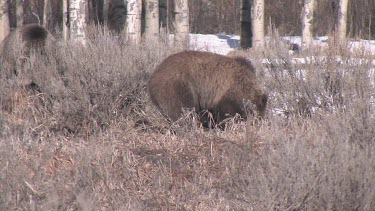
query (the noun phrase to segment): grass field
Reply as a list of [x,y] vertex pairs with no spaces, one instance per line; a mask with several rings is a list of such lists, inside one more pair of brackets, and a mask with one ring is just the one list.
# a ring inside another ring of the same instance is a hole
[[[95,31],[89,34],[89,40],[85,48],[73,43],[67,43],[56,48],[50,46],[46,55],[19,59],[14,71],[4,63],[0,72],[0,210],[233,210],[375,210],[375,79],[374,66],[371,62],[373,55],[361,49],[350,51],[343,45],[331,43],[327,49],[315,48],[297,55],[312,60],[318,57],[326,59],[302,64],[291,63],[293,58],[277,36],[273,37],[264,53],[254,50],[237,53],[252,59],[257,69],[258,78],[269,94],[268,114],[262,123],[243,122],[236,124],[228,120],[226,130],[215,129],[208,131],[201,128],[196,120],[196,114],[187,112],[177,123],[168,124],[148,98],[146,86],[150,74],[160,61],[179,50],[169,46],[163,40],[132,47],[121,40],[114,42],[106,32]],[[148,119],[152,125],[133,127],[138,120]],[[354,58],[362,58],[361,62],[350,62]],[[266,65],[258,59],[270,59]]]

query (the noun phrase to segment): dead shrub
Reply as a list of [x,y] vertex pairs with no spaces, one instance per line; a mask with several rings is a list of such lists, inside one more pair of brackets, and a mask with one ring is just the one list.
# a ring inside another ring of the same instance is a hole
[[[259,67],[257,73],[264,82],[270,97],[267,116],[260,124],[228,121],[225,130],[216,129],[204,131],[199,125],[197,113],[186,111],[184,116],[171,126],[150,102],[143,87],[151,70],[173,50],[151,43],[145,46],[130,46],[125,43],[116,44],[102,31],[103,35],[97,34],[91,35],[85,49],[71,43],[63,44],[56,53],[44,58],[31,57],[21,74],[36,83],[40,89],[34,90],[18,84],[19,77],[4,77],[0,71],[0,133],[0,210],[78,210],[82,209],[111,210],[375,210],[375,156],[374,74],[372,64],[366,60],[369,55],[363,50],[346,52],[345,56],[312,50],[304,55],[287,55],[270,47],[268,52],[245,51],[250,58],[267,58],[267,65],[254,59]],[[134,129],[134,123],[145,118],[151,123],[139,121],[140,127]],[[78,135],[71,132],[61,133],[65,130],[77,130]],[[164,131],[160,132],[154,126],[163,127]],[[303,59],[309,62],[294,63]]]
[[[20,116],[24,121],[39,124],[43,121],[43,126],[46,131],[77,133],[83,131],[90,134],[99,129],[104,129],[121,118],[128,118],[137,113],[136,111],[142,108],[147,97],[145,93],[145,85],[150,73],[161,59],[169,53],[162,43],[146,43],[139,46],[129,45],[102,28],[89,28],[88,33],[88,38],[85,48],[70,42],[56,44],[59,46],[47,46],[47,55],[32,54],[26,61],[22,60],[22,65],[2,69],[0,78],[3,89],[0,95],[3,110],[6,111],[11,97],[17,89],[24,88],[26,97],[31,97],[35,91],[38,96],[42,96],[40,102],[29,106],[27,113],[33,110],[40,111],[31,115]],[[38,88],[31,91],[22,83],[26,80]],[[10,76],[8,72],[15,68],[19,74]]]

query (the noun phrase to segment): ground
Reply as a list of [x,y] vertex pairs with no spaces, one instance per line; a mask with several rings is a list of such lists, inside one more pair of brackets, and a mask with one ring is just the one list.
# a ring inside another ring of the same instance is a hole
[[[45,58],[36,56],[29,59],[27,65],[20,66],[22,77],[31,78],[40,86],[42,93],[26,90],[17,85],[17,78],[6,78],[0,71],[0,210],[375,210],[375,124],[374,41],[351,42],[347,45],[323,49],[318,46],[300,54],[291,54],[278,36],[267,37],[267,47],[263,52],[255,49],[239,53],[251,60],[257,68],[257,73],[269,95],[268,113],[261,123],[227,121],[227,130],[214,129],[208,131],[200,127],[193,112],[187,111],[181,119],[170,126],[150,101],[145,88],[149,76],[159,62],[171,54],[180,51],[163,43],[149,43],[139,46],[124,45],[121,41],[115,43],[102,31],[93,31],[85,48],[68,43],[58,48],[58,56],[48,54]],[[227,35],[191,35],[191,45],[193,49],[206,50],[224,54],[238,46],[238,37]],[[135,121],[145,118],[160,127],[147,126],[140,128],[134,128]],[[354,50],[349,46],[365,46]]]

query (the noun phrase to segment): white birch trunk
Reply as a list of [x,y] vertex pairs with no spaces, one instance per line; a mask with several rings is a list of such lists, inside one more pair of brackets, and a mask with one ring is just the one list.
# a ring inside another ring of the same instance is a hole
[[8,6],[7,1],[3,0],[0,0],[0,42],[9,34],[10,30],[9,21]]
[[315,0],[304,0],[304,4],[302,16],[302,49],[305,49],[310,47],[312,43],[313,38],[313,34],[312,30],[313,26],[313,15],[315,3]]
[[152,39],[156,38],[159,33],[159,5],[158,0],[146,0],[145,3],[145,25],[146,23],[145,29],[145,33],[146,39]]
[[189,43],[189,15],[188,0],[175,0],[174,5],[174,12],[175,16],[174,20],[175,34],[174,40],[175,44],[178,44]]
[[63,39],[66,41],[68,38],[68,26],[69,22],[68,17],[68,0],[62,0],[62,10],[63,16],[62,33]]
[[85,44],[85,40],[86,16],[87,0],[70,0],[69,3],[69,12],[70,18],[69,23],[70,29],[69,27],[70,35],[70,39],[78,41],[82,43],[83,44]]
[[126,25],[125,23],[126,29],[126,33],[128,41],[132,44],[139,44],[141,40],[141,16],[142,4],[142,0],[127,0],[127,12]]
[[264,8],[265,4],[264,0],[254,0],[253,17],[253,34],[254,32],[253,39],[253,43],[254,47],[259,47],[263,48],[265,43],[264,39],[265,35],[264,22]]
[[340,41],[344,41],[346,39],[347,27],[347,16],[348,4],[348,0],[340,0],[339,6],[338,21],[338,27],[337,29],[338,37]]
[[49,8],[49,0],[44,0],[43,16],[43,26],[46,27],[47,25],[48,20]]
[[17,0],[16,3],[16,23],[17,27],[21,27],[23,25],[24,17],[24,9],[23,11],[24,0]]

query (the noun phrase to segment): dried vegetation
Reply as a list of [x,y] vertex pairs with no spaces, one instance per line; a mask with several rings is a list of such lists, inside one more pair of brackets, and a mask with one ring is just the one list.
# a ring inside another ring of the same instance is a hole
[[[150,102],[145,88],[149,75],[160,61],[177,50],[169,47],[162,42],[131,46],[120,40],[115,40],[106,32],[99,30],[90,34],[90,40],[85,48],[72,43],[62,45],[43,57],[34,55],[24,63],[19,62],[16,67],[20,73],[16,77],[4,63],[0,72],[0,210],[242,210],[375,210],[375,204],[375,99],[374,64],[365,59],[373,57],[364,50],[349,51],[339,47],[307,52],[298,56],[312,62],[294,63],[295,59],[287,53],[288,49],[281,44],[277,35],[272,38],[266,52],[241,52],[253,60],[258,69],[258,74],[270,95],[267,118],[260,124],[242,123],[234,124],[229,120],[227,129],[204,131],[197,123],[195,114],[189,112],[177,123],[169,125]],[[133,128],[136,122],[146,118],[152,124]],[[23,86],[23,80],[34,82],[38,88]],[[258,58],[267,59],[268,63],[260,63]]]

